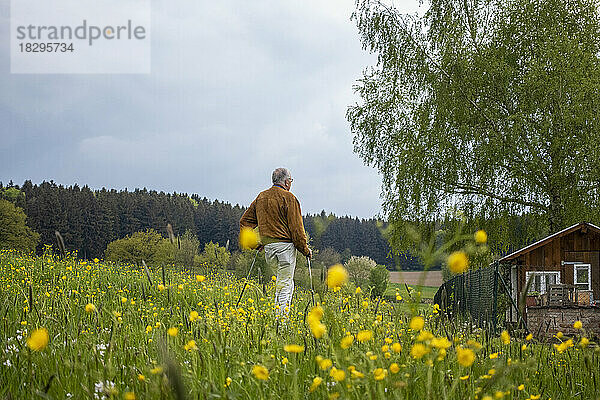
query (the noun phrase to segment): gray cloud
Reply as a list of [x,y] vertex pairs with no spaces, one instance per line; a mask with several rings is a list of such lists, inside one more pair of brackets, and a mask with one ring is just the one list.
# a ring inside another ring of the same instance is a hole
[[[356,100],[351,88],[363,69],[374,62],[374,58],[362,51],[355,25],[349,19],[355,1],[183,1],[175,3],[163,0],[152,2],[152,72],[148,75],[10,75],[8,0],[0,0],[0,180],[20,183],[27,178],[35,182],[52,179],[63,184],[75,183],[120,188],[146,187],[159,190],[194,193],[235,203],[248,204],[258,192],[268,186],[272,168],[286,165],[295,177],[293,191],[299,196],[305,213],[323,210],[369,218],[379,212],[381,178],[352,152],[352,140],[345,117],[346,107]],[[417,1],[407,1],[407,9],[417,9]]]

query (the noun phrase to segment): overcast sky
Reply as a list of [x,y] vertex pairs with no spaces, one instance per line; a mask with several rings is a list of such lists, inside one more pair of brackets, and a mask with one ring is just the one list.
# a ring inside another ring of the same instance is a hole
[[[28,75],[10,74],[9,37],[10,0],[0,0],[0,182],[12,180],[19,184],[30,178],[35,184],[48,179],[64,185],[78,184],[98,188],[141,188],[192,193],[247,206],[259,191],[270,186],[270,174],[275,167],[287,166],[295,179],[292,190],[300,200],[304,213],[324,210],[341,215],[372,217],[381,211],[381,178],[373,168],[367,167],[353,151],[352,138],[345,116],[347,106],[358,100],[351,89],[363,69],[374,62],[374,56],[362,51],[355,23],[349,19],[355,5],[354,0],[245,1],[161,0],[152,2],[152,72],[148,75]],[[407,12],[416,12],[419,0],[394,1],[397,8]]]

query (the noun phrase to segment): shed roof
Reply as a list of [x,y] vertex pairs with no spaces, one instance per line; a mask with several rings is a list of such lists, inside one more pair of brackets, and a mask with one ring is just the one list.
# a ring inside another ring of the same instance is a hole
[[581,229],[585,228],[589,228],[595,231],[600,234],[600,227],[590,223],[586,222],[582,222],[569,227],[564,229],[549,236],[527,246],[517,251],[507,255],[499,259],[499,262],[513,260],[521,255],[526,253],[546,244],[547,243],[558,237],[561,237]]

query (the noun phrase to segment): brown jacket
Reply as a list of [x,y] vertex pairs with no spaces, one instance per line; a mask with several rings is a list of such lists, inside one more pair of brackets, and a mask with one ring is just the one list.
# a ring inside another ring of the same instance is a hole
[[309,254],[309,249],[303,223],[301,210],[299,202],[293,194],[287,190],[279,186],[274,185],[270,188],[260,193],[243,215],[240,221],[240,228],[247,227],[254,228],[258,226],[261,239],[264,244],[272,242],[292,242],[297,249],[306,256]]

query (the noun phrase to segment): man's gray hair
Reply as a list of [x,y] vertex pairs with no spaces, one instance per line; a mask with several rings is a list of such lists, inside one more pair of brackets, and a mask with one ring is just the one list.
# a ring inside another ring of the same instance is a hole
[[272,174],[272,180],[273,184],[278,184],[283,185],[286,179],[291,179],[291,174],[289,170],[285,168],[281,167],[274,170]]

